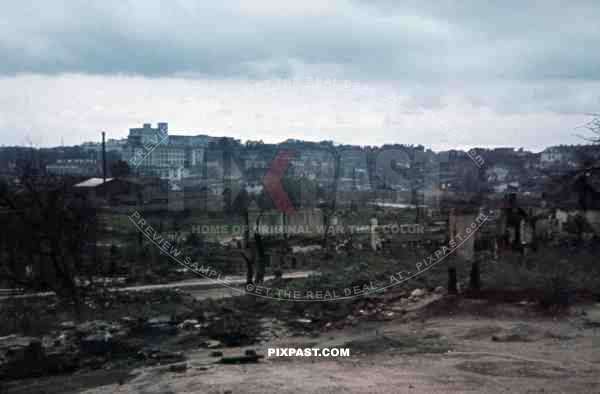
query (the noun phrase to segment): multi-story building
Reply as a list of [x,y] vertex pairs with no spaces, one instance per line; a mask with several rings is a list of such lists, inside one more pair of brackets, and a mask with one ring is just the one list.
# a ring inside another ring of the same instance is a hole
[[540,164],[545,167],[545,166],[549,166],[561,163],[565,158],[565,154],[564,150],[559,147],[550,147],[541,152],[540,159]]
[[64,160],[60,159],[54,163],[46,165],[46,169],[49,174],[60,176],[91,176],[100,175],[102,170],[101,169],[100,162],[94,159],[68,159]]
[[[128,139],[108,139],[105,144],[107,153],[113,153],[117,155],[121,160],[127,160],[128,143]],[[102,159],[102,144],[98,142],[86,142],[81,145],[81,148],[87,153],[87,157],[91,159],[100,160]]]
[[[164,179],[179,180],[193,173],[203,162],[206,149],[212,137],[204,135],[189,136],[179,135],[169,135],[168,123],[158,123],[155,129],[147,122],[140,128],[131,128],[127,141],[127,150],[128,162],[136,168],[136,172],[143,175],[154,175]],[[142,151],[143,157],[137,154]]]

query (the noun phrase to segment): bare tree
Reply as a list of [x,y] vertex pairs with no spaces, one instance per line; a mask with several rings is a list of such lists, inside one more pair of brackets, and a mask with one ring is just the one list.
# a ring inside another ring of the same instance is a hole
[[592,134],[590,135],[579,135],[579,137],[589,142],[596,144],[600,143],[600,114],[596,113],[592,113],[588,114],[593,118],[577,128],[583,128],[587,130]]
[[[254,235],[256,247],[256,261],[255,284],[262,284],[264,281],[265,271],[267,263],[267,259],[265,242],[259,231],[255,231]],[[257,219],[257,228],[260,224],[261,215]]]
[[73,195],[68,192],[69,185],[59,178],[46,177],[22,176],[16,187],[6,185],[0,193],[0,211],[5,227],[0,238],[0,279],[4,284],[25,290],[36,291],[54,291],[59,298],[68,302],[73,302],[78,312],[85,293],[93,287],[92,276],[97,270],[94,264],[94,257],[89,254],[95,249],[96,219],[96,211],[86,197]]
[[[246,279],[246,283],[249,284],[255,283],[260,284],[264,282],[265,271],[267,262],[266,247],[265,241],[259,232],[262,215],[260,212],[256,220],[256,227],[254,233],[254,244],[250,246],[248,229],[244,234],[244,245],[248,253],[240,252],[241,255],[246,262],[247,270]],[[249,212],[248,209],[245,213],[246,230],[248,228],[249,218]]]

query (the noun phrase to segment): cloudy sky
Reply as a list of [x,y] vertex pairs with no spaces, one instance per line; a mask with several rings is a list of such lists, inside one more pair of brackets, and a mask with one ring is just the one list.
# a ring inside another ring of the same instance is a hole
[[309,0],[285,3],[281,1],[108,1],[3,1],[0,28],[0,144],[71,145],[98,138],[101,129],[114,138],[125,137],[129,128],[147,122],[169,121],[171,133],[222,135],[272,142],[296,138],[368,145],[396,142],[422,144],[437,150],[452,147],[520,146],[534,150],[561,143],[580,143],[577,126],[586,121],[589,112],[600,112],[600,3],[596,1],[501,1],[491,5],[484,1]]

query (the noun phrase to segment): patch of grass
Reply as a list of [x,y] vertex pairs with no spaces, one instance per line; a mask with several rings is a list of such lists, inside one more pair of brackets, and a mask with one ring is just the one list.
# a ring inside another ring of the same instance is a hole
[[450,344],[437,334],[433,333],[423,333],[420,335],[405,334],[400,337],[394,337],[386,335],[349,341],[344,346],[351,349],[351,354],[370,354],[388,352],[392,352],[404,354],[444,353],[450,350]]
[[465,361],[456,365],[457,369],[478,374],[491,376],[506,377],[544,378],[555,378],[565,376],[571,373],[566,369],[539,362],[521,361],[517,360],[487,361]]
[[484,326],[480,327],[475,327],[468,330],[462,337],[463,339],[472,340],[478,340],[485,339],[489,340],[491,336],[497,334],[503,330],[499,327],[493,326]]

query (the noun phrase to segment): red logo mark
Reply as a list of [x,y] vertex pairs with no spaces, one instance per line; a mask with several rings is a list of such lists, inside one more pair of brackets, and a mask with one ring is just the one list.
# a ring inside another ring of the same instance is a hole
[[296,150],[280,150],[272,162],[262,181],[265,189],[271,198],[276,208],[280,212],[294,212],[296,211],[288,195],[280,182],[291,163],[296,153]]

